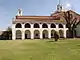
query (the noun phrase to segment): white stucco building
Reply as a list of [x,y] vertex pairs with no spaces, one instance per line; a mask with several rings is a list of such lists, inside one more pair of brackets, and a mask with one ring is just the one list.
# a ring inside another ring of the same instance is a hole
[[[67,34],[68,28],[66,28],[66,22],[62,16],[62,12],[61,12],[62,10],[62,6],[58,5],[57,7],[57,11],[53,13],[49,16],[25,16],[22,14],[22,10],[20,9],[19,8],[17,16],[13,19],[12,24],[12,38],[13,40],[20,39],[24,40],[25,39],[41,39],[48,38],[49,39],[54,38],[54,32],[57,31],[59,32],[61,38],[65,38],[68,37],[68,32]],[[77,32],[77,35],[80,36],[79,32]],[[70,12],[75,13],[73,11]],[[79,29],[76,30],[79,31]],[[76,15],[78,15],[77,13]]]

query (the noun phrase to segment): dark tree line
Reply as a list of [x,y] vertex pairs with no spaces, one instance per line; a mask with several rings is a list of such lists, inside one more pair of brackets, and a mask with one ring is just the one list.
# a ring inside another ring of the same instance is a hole
[[11,40],[12,38],[12,30],[9,26],[6,31],[2,31],[4,32],[0,35],[0,40]]

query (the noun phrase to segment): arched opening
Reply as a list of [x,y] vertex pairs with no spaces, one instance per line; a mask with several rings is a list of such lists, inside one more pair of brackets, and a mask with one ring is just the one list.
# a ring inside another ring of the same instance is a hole
[[25,28],[31,28],[31,27],[29,23],[26,23],[25,26]]
[[52,23],[51,26],[51,28],[56,28],[55,24]]
[[22,27],[20,23],[17,23],[16,26],[16,28],[22,28]]
[[49,31],[45,30],[43,32],[43,38],[48,38],[48,32]]
[[63,30],[59,30],[60,39],[61,38],[65,37],[64,36],[64,31]]
[[26,30],[25,33],[25,39],[30,39],[31,37],[31,32],[28,30]]
[[22,39],[22,34],[20,30],[17,30],[16,33],[16,39]]
[[40,37],[40,32],[37,30],[35,30],[34,33],[34,39],[39,39]]
[[54,38],[54,34],[55,30],[51,30],[51,38]]
[[59,28],[63,28],[63,25],[61,24],[59,24]]
[[42,28],[48,28],[48,26],[45,22],[42,26]]
[[34,28],[40,28],[38,23],[35,23],[34,26]]

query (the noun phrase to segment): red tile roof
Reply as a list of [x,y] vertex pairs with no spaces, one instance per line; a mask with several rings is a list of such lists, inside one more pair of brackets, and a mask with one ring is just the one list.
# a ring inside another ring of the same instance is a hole
[[45,19],[53,20],[51,19],[55,20],[59,20],[60,17],[56,16],[16,16],[16,19],[37,19],[38,20],[39,19],[44,20],[42,19],[47,20]]
[[[57,12],[57,11],[53,13],[52,12],[51,16],[16,16],[16,21],[40,21],[44,22],[42,21],[48,22],[48,21],[50,22],[53,21],[51,22],[55,21],[59,21],[59,22],[63,21],[64,23],[64,20],[60,20],[60,18],[63,14],[65,12]],[[80,15],[75,12],[71,10],[68,10],[71,12],[75,14],[77,18],[80,18]]]

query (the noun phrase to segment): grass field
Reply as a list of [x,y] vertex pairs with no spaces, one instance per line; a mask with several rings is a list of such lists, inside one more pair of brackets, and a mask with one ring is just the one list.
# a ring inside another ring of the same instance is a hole
[[0,60],[80,60],[80,39],[62,39],[57,42],[53,42],[50,40],[45,40],[47,39],[43,40],[18,40],[12,41],[6,40],[2,41],[1,39],[0,44]]

